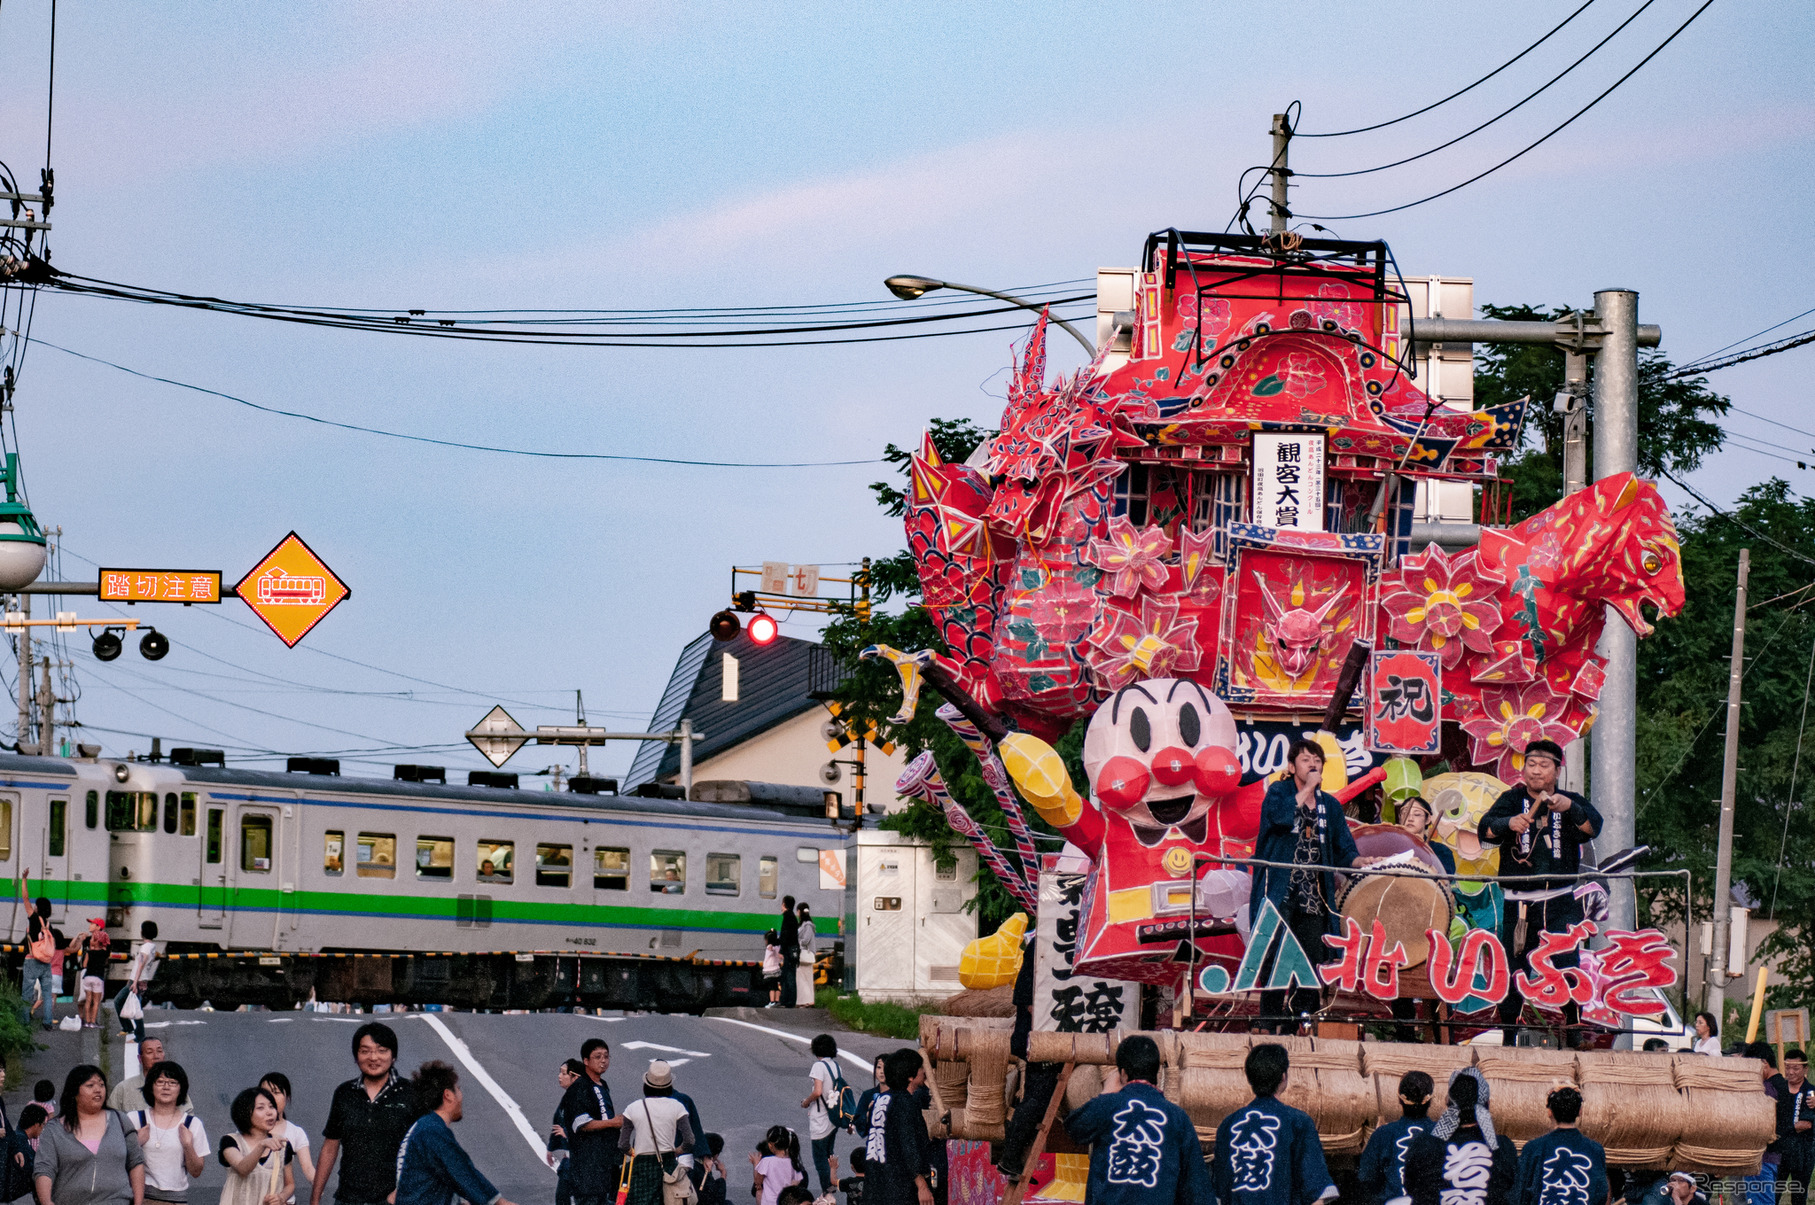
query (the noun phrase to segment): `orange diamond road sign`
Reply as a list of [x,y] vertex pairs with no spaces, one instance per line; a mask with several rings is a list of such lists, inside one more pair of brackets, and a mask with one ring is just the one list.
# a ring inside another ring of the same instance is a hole
[[236,593],[288,646],[292,647],[351,592],[294,532],[290,533],[237,584]]

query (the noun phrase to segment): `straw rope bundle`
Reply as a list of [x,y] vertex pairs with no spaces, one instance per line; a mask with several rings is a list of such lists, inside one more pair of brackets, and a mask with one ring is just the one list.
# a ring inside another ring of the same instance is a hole
[[1696,1119],[1672,1150],[1673,1165],[1690,1170],[1713,1172],[1748,1172],[1758,1167],[1765,1146],[1775,1137],[1775,1105],[1762,1091],[1758,1061],[1743,1058],[1678,1055],[1673,1058],[1673,1076],[1686,1105],[1685,1112]]
[[1178,1066],[1174,1072],[1180,1087],[1178,1101],[1199,1128],[1213,1131],[1228,1114],[1253,1097],[1242,1069],[1251,1042],[1245,1035],[1231,1035],[1186,1033],[1179,1036],[1177,1043]]
[[1368,1128],[1377,1120],[1378,1105],[1372,1079],[1361,1074],[1361,1043],[1352,1040],[1309,1038],[1310,1050],[1291,1052],[1292,1065],[1285,1090],[1279,1095],[1282,1102],[1307,1112],[1314,1120],[1327,1154],[1357,1154],[1365,1143]]
[[1007,1029],[961,1030],[955,1043],[959,1055],[969,1066],[964,1110],[952,1109],[952,1127],[954,1132],[966,1138],[1000,1140],[1005,1137],[1006,1103],[1005,1085],[1012,1031]]
[[[1604,1146],[1611,1162],[1655,1165],[1663,1162],[1685,1129],[1685,1102],[1676,1088],[1671,1058],[1626,1051],[1585,1051],[1577,1055],[1584,1104],[1579,1126]],[[1712,1124],[1711,1117],[1699,1124]]]
[[1131,1036],[1133,1031],[1116,1030],[1100,1034],[1035,1031],[1029,1035],[1028,1060],[1033,1062],[1090,1063],[1106,1066],[1115,1064],[1115,1051],[1124,1037]]
[[1397,1091],[1399,1079],[1409,1071],[1418,1070],[1430,1075],[1434,1086],[1431,1110],[1432,1117],[1439,1115],[1447,1105],[1447,1084],[1454,1071],[1473,1065],[1475,1057],[1474,1047],[1361,1042],[1362,1073],[1380,1078],[1376,1092],[1383,1119],[1398,1118]]
[[1577,1084],[1577,1061],[1574,1053],[1525,1049],[1516,1054],[1481,1052],[1476,1067],[1488,1080],[1490,1092],[1490,1111],[1496,1131],[1521,1143],[1549,1132],[1554,1127],[1545,1105],[1549,1093],[1556,1086]]
[[969,1069],[967,1064],[953,1060],[946,1060],[936,1064],[933,1073],[937,1097],[946,1109],[964,1108],[967,1101],[967,1084]]

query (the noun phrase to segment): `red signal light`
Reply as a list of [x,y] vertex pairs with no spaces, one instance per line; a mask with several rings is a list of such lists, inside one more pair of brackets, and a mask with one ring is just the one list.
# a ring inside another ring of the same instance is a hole
[[749,620],[746,630],[752,643],[761,646],[771,644],[778,635],[778,624],[770,615],[760,612]]

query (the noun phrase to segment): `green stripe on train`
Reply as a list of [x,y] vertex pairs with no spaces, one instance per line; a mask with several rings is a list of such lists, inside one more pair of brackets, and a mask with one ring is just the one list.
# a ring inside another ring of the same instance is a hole
[[[740,933],[761,933],[775,924],[776,914],[525,901],[492,899],[491,923],[509,922],[703,930]],[[410,895],[400,896],[342,892],[299,891],[286,893],[271,889],[236,887],[207,889],[227,899],[224,910],[247,909],[269,912],[278,909],[308,913],[351,915],[375,918],[449,920],[459,919],[458,901],[450,897]],[[114,908],[140,904],[201,910],[203,888],[193,884],[139,882],[109,884],[106,902]],[[73,883],[73,887],[93,888],[99,884]],[[218,897],[209,904],[219,909]]]

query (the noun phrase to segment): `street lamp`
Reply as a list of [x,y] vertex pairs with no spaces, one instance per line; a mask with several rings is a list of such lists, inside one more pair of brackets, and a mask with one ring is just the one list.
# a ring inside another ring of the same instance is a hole
[[[995,298],[1037,313],[1043,312],[1043,307],[1013,295],[956,283],[911,275],[898,275],[885,279],[885,285],[898,299],[914,300],[928,292],[944,288]],[[1094,344],[1068,322],[1056,316],[1050,316],[1052,320],[1078,341],[1090,357],[1095,358],[1096,350]]]

